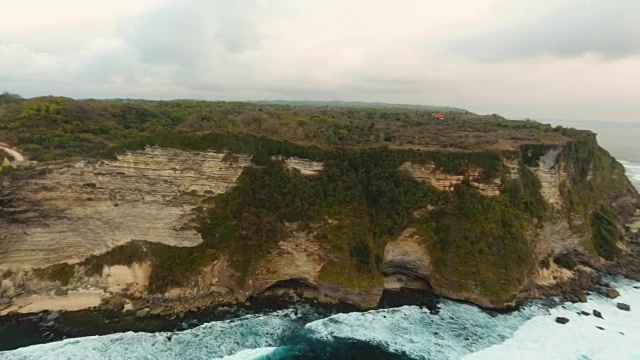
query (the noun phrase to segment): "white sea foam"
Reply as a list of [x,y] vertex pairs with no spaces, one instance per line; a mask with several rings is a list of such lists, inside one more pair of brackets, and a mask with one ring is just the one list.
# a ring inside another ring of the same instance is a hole
[[288,310],[275,313],[268,316],[249,316],[228,321],[212,322],[190,330],[174,333],[126,333],[71,339],[47,344],[37,345],[6,352],[0,352],[0,359],[22,360],[31,359],[67,359],[71,360],[114,359],[210,359],[224,358],[231,359],[258,358],[271,351],[280,336],[295,327],[293,320],[293,311]]
[[[229,321],[213,322],[194,329],[176,333],[127,333],[67,340],[0,353],[0,359],[235,359],[276,358],[302,341],[331,343],[335,340],[363,342],[379,346],[389,351],[418,359],[513,359],[640,359],[640,294],[639,283],[621,279],[613,284],[621,292],[621,298],[614,300],[632,305],[632,312],[626,312],[616,309],[614,301],[592,293],[587,304],[571,304],[549,309],[536,302],[510,314],[491,315],[473,306],[443,300],[440,315],[430,315],[428,311],[412,306],[359,313],[339,314],[310,322],[304,327],[297,321],[293,311],[283,311],[261,316],[249,316]],[[576,314],[582,310],[591,313],[594,308],[603,314],[604,319]],[[571,322],[563,326],[554,322],[557,316],[567,317]]]
[[503,341],[513,334],[518,328],[534,315],[545,313],[542,308],[528,308],[506,315],[493,316],[472,305],[462,304],[444,300],[439,316],[430,315],[428,311],[413,306],[362,313],[339,314],[310,323],[306,327],[315,338],[326,339],[357,340],[379,345],[394,353],[405,354],[416,359],[458,359],[470,353]]
[[638,162],[622,161],[619,162],[625,167],[628,178],[632,181],[636,188],[640,190],[640,163]]
[[[537,316],[528,321],[505,342],[490,347],[466,357],[465,360],[484,359],[600,359],[606,360],[627,359],[640,359],[640,290],[633,287],[639,285],[628,281],[616,282],[621,295],[618,299],[612,300],[599,295],[591,295],[587,304],[567,304],[565,308],[553,308],[548,315]],[[591,313],[594,308],[602,313],[602,319],[591,316],[578,315],[577,312],[585,311]],[[631,305],[632,311],[628,312],[617,309],[616,302],[621,302]],[[567,317],[570,321],[565,325],[559,325],[554,321],[557,316]]]
[[[341,314],[307,324],[306,328],[312,331],[313,336],[326,339],[351,339],[377,344],[395,353],[404,354],[416,359],[590,359],[640,359],[640,289],[634,288],[640,284],[626,280],[619,280],[614,283],[622,295],[614,301],[597,294],[591,294],[587,304],[571,304],[549,309],[538,303],[531,304],[514,313],[492,316],[473,306],[444,301],[440,316],[430,316],[427,311],[414,307],[408,307],[364,313]],[[631,305],[633,311],[627,312],[617,309],[615,302],[623,302]],[[577,314],[582,311],[590,313],[595,309],[599,310],[605,319]],[[554,321],[558,315],[570,319],[569,324],[561,325]]]
[[262,348],[252,349],[243,350],[235,354],[223,357],[221,360],[258,360],[267,357],[275,351],[278,347],[266,347]]

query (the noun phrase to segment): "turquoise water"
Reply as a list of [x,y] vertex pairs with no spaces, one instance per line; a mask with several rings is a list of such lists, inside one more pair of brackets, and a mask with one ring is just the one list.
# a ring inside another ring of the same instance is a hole
[[[126,333],[66,340],[0,353],[0,359],[251,359],[369,358],[446,359],[640,359],[640,283],[620,279],[612,281],[621,294],[619,301],[632,305],[632,312],[625,312],[617,309],[614,301],[597,294],[590,295],[588,303],[549,307],[542,301],[532,303],[513,313],[498,315],[486,313],[473,306],[443,300],[439,315],[431,315],[428,310],[412,306],[359,313],[339,314],[306,323],[297,321],[305,309],[279,311],[268,315],[249,316],[227,321],[214,322],[189,330],[173,333]],[[581,311],[590,312],[594,309],[600,310],[604,319],[577,314]],[[571,319],[567,325],[561,325],[554,322],[557,315]]]

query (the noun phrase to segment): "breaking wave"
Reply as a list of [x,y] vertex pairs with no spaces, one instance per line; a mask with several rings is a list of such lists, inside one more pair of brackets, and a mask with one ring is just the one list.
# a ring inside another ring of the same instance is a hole
[[620,161],[625,168],[626,169],[626,173],[628,177],[635,186],[636,188],[640,190],[640,163],[636,162],[624,161]]
[[[492,314],[470,305],[447,301],[441,301],[441,312],[437,315],[431,315],[428,310],[413,306],[356,313],[339,314],[320,319],[313,319],[313,309],[307,307],[280,311],[265,315],[252,315],[232,320],[209,323],[193,329],[172,333],[125,333],[65,340],[53,343],[37,345],[0,353],[0,359],[264,359],[341,359],[365,358],[388,359],[503,359],[526,358],[605,359],[640,359],[640,283],[623,279],[614,282],[622,296],[614,301],[597,294],[590,294],[588,303],[559,305],[548,300],[535,302],[509,314]],[[617,310],[615,301],[631,304],[632,312]],[[600,310],[604,319],[584,315],[580,312],[591,313],[593,309]],[[563,326],[554,322],[557,316],[567,317],[571,322]]]

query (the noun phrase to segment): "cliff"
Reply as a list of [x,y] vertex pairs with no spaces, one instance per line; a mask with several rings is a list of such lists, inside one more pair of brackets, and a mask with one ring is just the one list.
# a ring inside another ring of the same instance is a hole
[[42,163],[0,176],[0,313],[54,309],[74,309],[101,305],[165,315],[225,304],[255,302],[270,296],[291,301],[306,299],[327,303],[349,303],[361,308],[376,308],[386,293],[414,289],[495,309],[510,308],[529,298],[558,294],[571,297],[595,283],[594,269],[640,279],[640,198],[627,179],[622,166],[597,144],[594,134],[577,130],[543,128],[532,142],[528,123],[525,135],[475,149],[434,147],[415,143],[332,147],[241,133],[183,132],[153,134],[112,147],[106,158],[76,158]]
[[79,262],[91,255],[103,253],[130,240],[143,240],[177,246],[194,246],[202,241],[193,224],[193,208],[200,203],[200,196],[223,193],[232,187],[248,162],[248,157],[242,155],[236,163],[223,162],[224,154],[208,152],[188,152],[150,148],[143,151],[129,152],[119,156],[117,160],[82,160],[75,162],[43,165],[0,180],[0,227],[2,231],[0,266],[5,267],[24,265],[31,267],[44,267],[63,262]]

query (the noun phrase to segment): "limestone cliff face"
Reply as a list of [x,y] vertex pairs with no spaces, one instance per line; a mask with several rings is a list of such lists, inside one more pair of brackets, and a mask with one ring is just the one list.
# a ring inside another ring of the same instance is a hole
[[[431,271],[431,260],[429,254],[421,243],[420,237],[415,234],[416,230],[411,228],[404,231],[399,238],[394,241],[388,243],[385,248],[383,260],[383,273],[387,276],[397,275],[400,274],[415,279],[424,279],[428,281]],[[395,285],[392,283],[385,286],[391,287]]]
[[[320,280],[321,269],[331,256],[310,227],[287,224],[287,237],[262,256],[245,281],[239,281],[239,272],[230,265],[233,254],[223,254],[214,262],[199,269],[188,286],[171,289],[162,295],[148,295],[147,290],[152,263],[105,266],[101,274],[85,277],[82,267],[76,267],[68,285],[62,286],[59,282],[39,280],[30,269],[66,262],[74,263],[132,240],[143,240],[177,246],[195,246],[202,241],[193,224],[194,211],[205,197],[225,192],[233,188],[242,171],[250,165],[249,156],[239,155],[232,161],[226,161],[225,154],[212,152],[189,152],[165,149],[149,148],[120,155],[117,160],[88,160],[44,165],[0,179],[0,275],[4,276],[0,288],[0,299],[9,298],[16,303],[33,294],[47,294],[64,299],[67,293],[90,289],[98,291],[104,296],[143,297],[162,306],[164,313],[173,313],[220,304],[249,302],[256,297],[271,295],[309,298],[328,303],[345,302],[364,308],[376,307],[384,291],[405,288],[430,290],[441,296],[475,303],[488,308],[502,308],[515,304],[528,296],[545,293],[537,290],[572,281],[574,274],[553,264],[545,269],[535,266],[517,295],[505,303],[494,304],[477,292],[472,284],[462,291],[451,285],[465,280],[443,278],[435,270],[425,241],[414,228],[405,229],[398,237],[385,245],[380,269],[384,276],[384,287],[369,289],[348,289]],[[534,165],[526,165],[513,158],[503,158],[503,179],[519,179],[522,167],[527,166],[540,182],[540,193],[552,211],[550,219],[532,224],[529,234],[536,262],[569,252],[589,255],[583,244],[590,233],[576,231],[561,214],[564,204],[561,188],[571,174],[563,159],[565,149],[559,146],[547,148]],[[499,177],[488,183],[480,181],[481,169],[470,167],[465,176],[449,174],[436,168],[434,164],[416,164],[407,162],[400,167],[418,180],[446,192],[466,179],[482,194],[491,198],[500,196],[501,183]],[[640,274],[639,249],[640,210],[636,211],[636,220],[630,222],[622,244],[624,264],[636,264]],[[321,174],[325,164],[304,159],[279,157],[287,166],[307,176]],[[625,201],[625,208],[639,207],[638,195],[618,194],[610,199],[612,203]],[[607,262],[596,258],[593,264],[607,270]],[[427,219],[432,208],[428,208],[415,216]]]
[[487,308],[503,307],[512,305],[511,303],[501,304],[497,306],[488,299],[475,291],[454,291],[447,284],[458,282],[462,279],[449,279],[441,277],[433,268],[430,255],[424,240],[417,234],[415,229],[410,228],[404,231],[398,239],[387,244],[385,248],[383,263],[383,271],[385,275],[385,288],[392,290],[405,288],[429,290],[440,296],[458,300],[468,301]]
[[289,230],[289,236],[284,240],[278,243],[278,246],[269,254],[263,260],[248,285],[250,293],[254,294],[263,292],[268,288],[279,282],[294,279],[313,285],[317,285],[319,274],[323,264],[323,256],[319,243],[314,240],[314,234],[298,230],[293,225]]
[[462,182],[467,177],[473,186],[477,188],[479,192],[486,196],[496,196],[500,194],[500,180],[496,179],[489,183],[484,183],[479,181],[480,177],[481,169],[473,167],[470,167],[466,175],[455,175],[447,173],[437,169],[433,163],[421,164],[414,164],[406,161],[400,168],[407,171],[418,180],[429,184],[440,190],[447,191],[453,190],[454,186]]
[[249,163],[248,156],[240,156],[236,163],[223,162],[224,154],[209,152],[198,153],[163,149],[149,148],[143,151],[129,152],[113,160],[89,160],[48,165],[0,179],[0,268],[25,267],[42,267],[62,262],[78,262],[93,254],[99,254],[131,240],[144,240],[178,246],[192,246],[201,242],[200,235],[192,228],[193,208],[199,205],[202,195],[211,195],[224,192],[233,187],[237,178]]
[[555,209],[560,209],[562,205],[562,200],[560,194],[560,185],[566,177],[565,169],[562,168],[561,155],[562,150],[561,146],[556,148],[552,148],[544,153],[540,158],[538,162],[540,164],[536,167],[533,167],[532,170],[540,182],[541,186],[541,194],[549,204],[551,206]]
[[273,158],[284,162],[286,166],[290,169],[294,169],[298,171],[303,175],[314,175],[324,170],[324,163],[320,162],[313,161],[296,157],[290,157],[274,156]]

